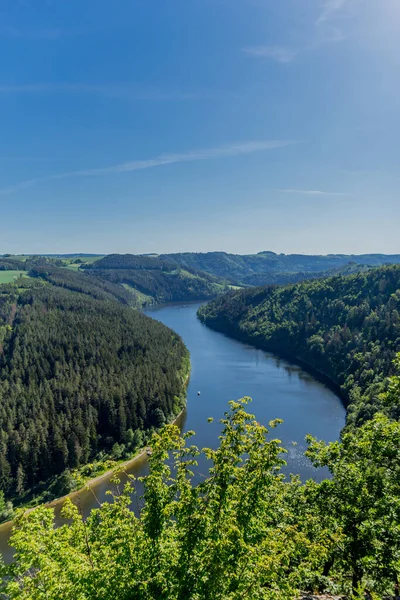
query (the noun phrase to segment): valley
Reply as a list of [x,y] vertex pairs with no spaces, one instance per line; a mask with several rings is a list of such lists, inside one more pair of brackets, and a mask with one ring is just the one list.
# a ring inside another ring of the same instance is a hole
[[[373,266],[340,257],[296,257],[298,271],[256,271],[247,264],[239,277],[236,264],[228,278],[194,268],[192,264],[177,265],[171,256],[118,255],[76,256],[0,257],[5,282],[0,285],[0,508],[3,520],[12,519],[17,508],[40,507],[0,526],[0,548],[5,561],[7,599],[14,597],[7,578],[24,578],[28,586],[37,579],[25,574],[27,564],[41,580],[45,558],[57,548],[52,564],[57,582],[64,555],[79,538],[83,543],[74,560],[87,561],[83,531],[89,530],[94,544],[114,553],[98,527],[113,512],[112,522],[118,523],[118,545],[127,541],[125,530],[142,532],[144,545],[153,548],[153,523],[184,562],[179,537],[191,531],[194,514],[212,553],[214,526],[229,546],[231,535],[218,520],[219,511],[228,510],[226,522],[245,532],[248,521],[257,533],[265,524],[278,561],[284,547],[290,554],[290,584],[284,576],[278,586],[292,591],[308,585],[304,569],[319,583],[313,585],[321,590],[339,580],[339,590],[354,591],[363,579],[353,562],[354,551],[377,590],[389,589],[396,577],[396,510],[387,513],[398,497],[398,439],[400,348],[400,265],[390,264],[394,258],[376,254],[374,260],[389,264]],[[152,563],[132,540],[137,562],[152,573]],[[258,560],[264,560],[266,537],[256,542]],[[251,286],[248,281],[261,281],[275,277],[275,284]],[[278,268],[293,268],[292,257],[280,261]],[[358,541],[358,529],[367,525],[368,537]],[[42,551],[37,555],[30,553],[39,536]],[[279,438],[270,439],[266,430],[278,427]],[[103,586],[118,585],[104,572]],[[194,502],[185,521],[185,501]],[[208,569],[199,554],[199,574]],[[97,572],[103,572],[96,550],[92,560],[98,561]],[[187,585],[177,573],[174,585]],[[174,570],[168,554],[166,574]],[[385,556],[389,562],[383,569],[379,560]],[[371,551],[377,543],[384,544],[379,552]],[[186,444],[195,431],[194,446]],[[372,532],[385,531],[384,539]],[[206,503],[218,491],[211,506]],[[323,262],[329,269],[318,272]]]

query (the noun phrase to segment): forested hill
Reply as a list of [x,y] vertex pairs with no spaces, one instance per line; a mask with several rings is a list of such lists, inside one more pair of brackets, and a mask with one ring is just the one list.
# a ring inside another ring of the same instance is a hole
[[32,267],[29,272],[30,276],[40,278],[58,287],[85,294],[97,300],[116,300],[126,305],[135,305],[135,297],[127,290],[121,286],[95,277],[85,273],[75,272],[68,269],[55,267],[52,263],[45,265]]
[[85,271],[102,280],[122,285],[136,295],[139,303],[146,304],[154,302],[159,303],[175,301],[185,301],[209,299],[228,289],[226,282],[221,280],[210,274],[190,268],[183,268],[168,260],[149,256],[129,255],[121,255],[114,254],[105,257],[91,264],[84,267]]
[[165,326],[118,302],[115,298],[121,288],[89,276],[47,266],[31,270],[31,278],[18,280],[15,284],[0,285],[0,489],[9,497],[23,494],[26,489],[54,475],[86,463],[102,451],[110,453],[117,444],[119,454],[133,449],[133,442],[180,411],[184,401],[184,381],[188,367],[188,353],[181,339]]
[[[199,314],[202,321],[214,328],[265,348],[300,360],[327,376],[331,381],[340,386],[344,396],[349,402],[348,423],[358,425],[370,417],[378,410],[388,410],[379,399],[385,377],[392,374],[394,354],[400,351],[400,265],[372,269],[366,272],[345,277],[341,276],[281,287],[270,286],[229,292],[200,309]],[[393,417],[400,418],[400,406],[390,408]]]
[[288,278],[293,282],[308,278],[310,274],[320,276],[326,276],[329,271],[338,270],[352,263],[356,265],[378,266],[386,264],[400,264],[400,255],[369,254],[359,255],[346,255],[342,254],[328,255],[277,254],[273,252],[265,251],[257,254],[247,255],[230,254],[225,252],[161,254],[159,260],[172,262],[180,267],[197,269],[228,280],[232,283],[248,285],[271,284],[283,284],[288,282]]

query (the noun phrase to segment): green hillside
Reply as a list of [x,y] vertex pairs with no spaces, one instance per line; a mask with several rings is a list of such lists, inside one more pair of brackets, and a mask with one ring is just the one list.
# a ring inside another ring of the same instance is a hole
[[111,255],[84,267],[84,271],[103,280],[128,287],[134,295],[137,291],[136,298],[139,303],[161,303],[177,301],[187,301],[209,299],[228,289],[227,283],[214,276],[191,268],[182,268],[168,260],[163,260],[157,257],[133,255]]
[[38,486],[69,469],[74,469],[99,456],[129,457],[135,446],[144,442],[151,431],[176,415],[182,409],[184,394],[184,379],[187,375],[188,353],[181,339],[166,327],[129,307],[130,294],[122,287],[93,277],[48,265],[31,269],[31,278],[6,285],[0,285],[0,491],[19,502]]
[[341,389],[342,394],[349,403],[348,423],[360,424],[381,409],[397,418],[400,414],[400,406],[384,407],[378,395],[383,390],[385,378],[392,373],[394,355],[400,351],[400,265],[372,269],[352,276],[341,276],[283,287],[270,287],[233,291],[216,299],[200,309],[199,316],[207,325],[275,352],[300,360],[326,376]]
[[[391,598],[400,591],[400,375],[400,288],[400,266],[386,266],[352,274],[280,287],[274,286],[233,290],[217,298],[198,311],[201,319],[210,326],[264,348],[299,359],[337,384],[349,403],[348,425],[338,441],[327,444],[308,436],[307,456],[316,467],[328,467],[331,476],[320,483],[282,477],[285,452],[279,439],[247,413],[248,398],[231,403],[221,422],[222,430],[217,447],[200,450],[191,443],[192,431],[181,436],[176,426],[163,427],[151,439],[150,474],[144,480],[144,502],[137,514],[131,510],[132,497],[136,506],[141,502],[134,481],[120,487],[85,519],[69,500],[64,507],[65,525],[54,528],[53,509],[42,507],[17,518],[11,542],[16,551],[12,565],[1,569],[0,593],[7,600],[160,600],[297,600],[321,593],[353,600]],[[9,496],[24,497],[27,487],[58,472],[63,474],[52,491],[69,479],[70,470],[93,456],[128,452],[181,408],[188,353],[178,335],[129,307],[129,300],[119,296],[124,287],[87,274],[46,264],[30,269],[31,280],[0,286],[0,414],[1,432],[0,475],[2,488]],[[0,492],[0,511],[6,514],[8,507]],[[279,427],[280,420],[269,423],[269,430]],[[154,272],[171,272],[165,264]],[[146,275],[148,268],[132,270]],[[129,267],[110,270],[131,272]],[[201,463],[201,477],[194,475]]]
[[258,285],[294,283],[308,278],[326,276],[329,271],[341,269],[349,264],[375,266],[400,263],[400,255],[369,254],[365,255],[305,255],[297,254],[285,255],[267,251],[252,255],[238,255],[220,252],[163,254],[159,256],[160,260],[171,261],[182,267],[197,269],[228,280],[232,283],[237,283],[247,285]]

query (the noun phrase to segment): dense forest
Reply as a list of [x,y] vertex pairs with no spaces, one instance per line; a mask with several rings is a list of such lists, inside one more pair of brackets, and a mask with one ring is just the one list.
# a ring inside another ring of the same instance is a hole
[[209,299],[226,290],[226,284],[242,286],[283,285],[313,279],[362,272],[372,267],[388,264],[400,264],[400,255],[369,254],[361,255],[288,255],[265,251],[251,255],[236,255],[223,252],[138,255],[129,254],[95,255],[80,255],[76,254],[43,256],[14,256],[0,257],[0,269],[23,269],[28,270],[37,263],[74,267],[82,271],[86,270],[99,277],[125,286],[130,292],[136,306],[157,302],[203,299]]
[[376,266],[400,263],[400,255],[367,254],[363,255],[307,255],[295,254],[287,255],[267,251],[251,255],[237,255],[224,252],[164,254],[159,256],[160,260],[172,262],[180,267],[197,269],[227,280],[231,283],[241,285],[257,285],[293,283],[312,277],[325,277],[351,264],[358,265]]
[[135,296],[123,287],[114,283],[97,278],[86,273],[84,274],[67,269],[63,269],[56,267],[51,263],[32,267],[28,274],[33,277],[38,277],[56,286],[82,293],[98,300],[116,300],[126,305],[135,306]]
[[359,264],[354,262],[350,262],[344,266],[324,271],[315,271],[277,272],[267,272],[255,273],[243,276],[237,283],[244,287],[257,287],[267,285],[286,285],[292,283],[297,283],[308,280],[317,279],[323,279],[338,275],[348,275],[368,271],[371,267],[367,265]]
[[[400,266],[356,269],[356,273],[290,285],[232,290],[200,309],[199,316],[208,325],[259,346],[301,360],[336,383],[349,404],[348,424],[339,441],[327,444],[308,436],[307,456],[316,467],[328,467],[331,477],[319,483],[281,475],[285,452],[278,439],[246,412],[249,399],[232,402],[222,421],[218,448],[200,450],[191,443],[192,431],[181,436],[177,427],[167,425],[151,437],[150,475],[144,479],[144,501],[138,513],[131,512],[132,495],[138,494],[132,481],[122,491],[118,484],[113,495],[85,520],[69,500],[63,510],[68,523],[54,529],[52,509],[42,507],[17,517],[11,543],[17,551],[12,564],[2,568],[0,594],[6,600],[193,600],[296,600],[311,593],[328,593],[353,598],[381,599],[400,595],[400,353],[400,293]],[[56,473],[65,473],[103,451],[120,454],[135,447],[181,409],[188,363],[186,350],[178,335],[131,308],[131,293],[114,281],[91,275],[95,271],[147,273],[148,268],[89,268],[83,273],[55,267],[53,262],[39,260],[29,266],[28,277],[0,287],[0,414],[1,436],[0,473],[0,512],[8,514],[7,498],[24,494],[26,488]],[[199,478],[195,473],[200,454],[206,455],[210,469]],[[174,272],[165,262],[155,273]],[[268,425],[272,430],[280,426],[278,419]]]
[[181,268],[169,260],[156,257],[133,255],[109,255],[89,265],[84,266],[85,271],[103,280],[124,286],[133,293],[141,294],[142,304],[157,303],[210,299],[228,289],[226,283],[209,274],[190,268]]
[[332,276],[363,272],[374,266],[399,263],[400,255],[367,254],[363,255],[288,255],[265,251],[254,255],[234,255],[223,252],[138,255],[127,254],[95,255],[69,255],[0,257],[0,270],[22,269],[28,271],[33,268],[47,266],[65,266],[77,272],[84,272],[125,288],[125,300],[133,306],[140,307],[156,303],[210,299],[227,290],[229,286],[250,287],[268,285],[283,285],[315,279],[328,278]]
[[184,400],[184,382],[188,369],[188,353],[181,339],[165,326],[130,308],[123,288],[87,275],[48,265],[31,268],[30,277],[13,284],[0,286],[0,490],[8,497],[22,496],[27,489],[56,474],[86,463],[101,451],[112,452],[117,443],[119,456],[125,449],[130,451],[147,432],[161,425],[181,410]]
[[275,352],[300,360],[320,372],[340,387],[342,394],[349,403],[348,423],[358,425],[370,418],[377,410],[384,410],[397,419],[400,415],[400,405],[388,408],[383,406],[378,396],[384,387],[385,378],[392,373],[394,356],[400,349],[400,264],[368,270],[355,275],[343,276],[280,287],[273,286],[232,291],[216,299],[199,310],[199,316],[207,325]]

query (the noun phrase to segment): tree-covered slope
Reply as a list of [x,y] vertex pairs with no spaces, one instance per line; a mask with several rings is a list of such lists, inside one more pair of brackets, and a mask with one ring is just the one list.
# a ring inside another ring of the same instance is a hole
[[162,423],[181,410],[184,387],[184,369],[188,364],[188,353],[181,339],[165,326],[116,301],[108,285],[92,277],[52,268],[35,271],[35,278],[11,285],[0,286],[0,489],[11,497],[53,475],[85,463],[102,450],[109,452],[115,443],[126,444],[135,430],[145,431]]
[[373,267],[353,262],[350,262],[343,266],[325,271],[311,271],[277,272],[263,272],[250,274],[242,277],[240,281],[241,285],[248,287],[249,286],[258,287],[268,285],[284,285],[297,283],[308,280],[327,278],[338,275],[348,275],[366,271]]
[[209,299],[228,289],[226,283],[209,274],[189,268],[182,268],[170,261],[148,256],[130,255],[111,255],[97,261],[91,265],[87,265],[84,270],[102,280],[125,286],[134,293],[136,291],[144,295],[146,302],[152,302],[161,303],[175,301],[185,301],[205,299]]
[[56,286],[73,291],[82,293],[98,300],[116,300],[126,305],[135,306],[135,297],[127,290],[121,286],[111,282],[100,279],[91,275],[87,272],[78,272],[63,268],[56,267],[52,262],[48,264],[32,267],[29,272],[30,276],[40,278]]
[[[341,388],[343,394],[349,401],[349,422],[358,424],[369,418],[379,409],[384,409],[378,396],[386,376],[391,375],[393,358],[400,349],[400,266],[388,266],[345,277],[340,276],[282,287],[270,287],[233,291],[218,298],[199,310],[199,316],[207,325],[258,345],[266,349],[291,356],[304,362],[328,377]],[[400,417],[400,406],[391,409],[393,416]]]
[[324,277],[328,271],[339,269],[351,263],[362,265],[375,266],[400,263],[400,255],[369,254],[365,255],[324,255],[278,254],[266,251],[251,255],[239,255],[222,252],[164,254],[159,256],[160,260],[171,261],[177,265],[186,268],[198,269],[234,283],[251,285],[282,284],[287,283],[289,278],[294,283],[300,279],[306,279],[309,274],[317,274]]

